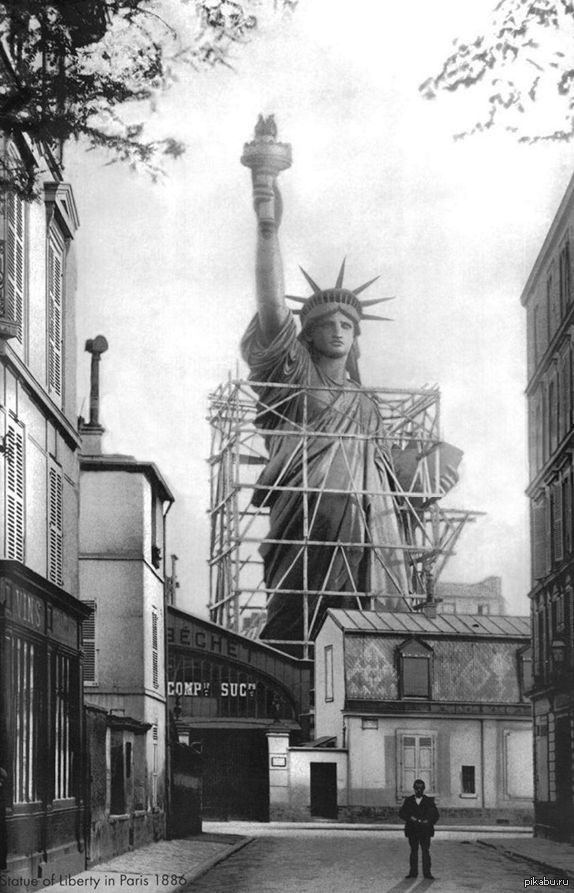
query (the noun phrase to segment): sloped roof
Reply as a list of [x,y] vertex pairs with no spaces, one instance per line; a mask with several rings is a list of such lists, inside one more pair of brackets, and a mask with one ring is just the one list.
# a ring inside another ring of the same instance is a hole
[[366,612],[338,609],[331,609],[326,613],[344,630],[351,633],[452,636],[529,638],[530,634],[530,617],[499,615],[451,614],[439,615],[432,619],[419,612]]

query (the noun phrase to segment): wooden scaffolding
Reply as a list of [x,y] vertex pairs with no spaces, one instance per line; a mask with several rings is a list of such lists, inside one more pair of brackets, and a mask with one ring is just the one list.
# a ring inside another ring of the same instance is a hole
[[[335,592],[323,587],[317,590],[269,589],[265,582],[260,547],[278,542],[269,538],[269,508],[275,489],[297,491],[305,503],[311,491],[306,482],[307,445],[317,435],[312,422],[290,423],[281,415],[281,437],[291,437],[302,452],[303,472],[301,485],[278,484],[264,487],[257,480],[269,457],[264,440],[277,432],[255,424],[257,417],[282,414],[282,405],[265,406],[256,400],[252,387],[258,383],[232,377],[210,396],[209,419],[211,425],[210,486],[210,619],[223,627],[257,638],[264,624],[268,599],[277,592],[298,600],[303,619],[302,657],[311,656],[317,617],[317,596],[349,598],[349,592]],[[440,391],[434,387],[418,389],[362,388],[376,405],[382,428],[375,438],[395,455],[409,458],[400,478],[390,475],[388,492],[394,498],[402,534],[400,546],[408,572],[410,590],[401,597],[399,610],[419,610],[434,599],[434,587],[467,522],[475,520],[477,512],[442,507],[440,501],[444,493],[444,448],[453,449],[442,442],[440,432]],[[385,609],[385,604],[369,592],[352,591],[358,609]],[[312,542],[309,528],[301,530],[301,539],[287,542],[297,548],[304,564]],[[296,395],[304,401],[314,388],[280,384],[286,400]],[[379,560],[384,561],[386,543],[364,542],[364,549],[375,550]],[[277,648],[294,645],[292,640],[265,639]],[[357,490],[357,500],[379,495],[381,491]],[[343,550],[356,544],[323,542],[324,546]],[[321,438],[354,437],[321,430]],[[265,490],[259,505],[253,505],[253,495],[258,489]]]

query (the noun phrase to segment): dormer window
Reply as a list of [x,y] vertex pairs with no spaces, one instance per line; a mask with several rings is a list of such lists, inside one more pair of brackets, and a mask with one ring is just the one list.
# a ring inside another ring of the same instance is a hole
[[432,663],[433,653],[431,648],[425,643],[415,639],[409,639],[398,648],[399,664],[400,698],[430,698],[432,689]]

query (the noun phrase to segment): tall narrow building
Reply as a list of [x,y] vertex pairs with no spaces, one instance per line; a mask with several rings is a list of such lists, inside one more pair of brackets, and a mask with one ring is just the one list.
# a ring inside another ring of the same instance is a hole
[[80,647],[81,620],[88,613],[78,600],[78,455],[80,440],[76,427],[75,358],[75,310],[76,268],[73,240],[79,221],[70,185],[63,182],[60,164],[48,148],[23,138],[0,139],[0,156],[3,166],[29,165],[43,172],[40,201],[27,202],[6,185],[0,192],[0,764],[6,775],[3,793],[4,812],[0,852],[10,875],[25,879],[81,870],[84,865],[82,833],[84,780],[81,711],[82,698]]
[[81,421],[82,447],[80,458],[81,502],[79,533],[81,598],[92,610],[91,620],[84,628],[86,724],[91,765],[98,766],[98,783],[91,786],[86,841],[89,865],[165,836],[168,799],[165,655],[165,544],[166,518],[174,497],[155,464],[129,456],[102,453],[103,428],[99,421],[99,367],[101,354],[107,349],[106,339],[100,336],[85,343],[93,364],[89,422]]
[[530,501],[532,581],[530,593],[534,657],[534,680],[531,695],[533,704],[535,744],[535,827],[537,836],[574,840],[573,768],[574,734],[574,572],[573,492],[574,404],[573,372],[574,354],[574,299],[572,267],[574,228],[574,178],[570,183],[526,284],[521,300],[527,312],[527,392],[530,472],[527,493]]

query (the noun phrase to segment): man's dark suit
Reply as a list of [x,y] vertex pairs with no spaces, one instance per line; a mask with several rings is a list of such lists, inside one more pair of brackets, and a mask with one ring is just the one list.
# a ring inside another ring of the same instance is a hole
[[405,821],[405,836],[409,839],[410,849],[410,875],[415,876],[418,872],[418,852],[419,844],[421,849],[423,874],[427,876],[431,876],[431,869],[430,846],[431,838],[434,834],[434,824],[439,820],[439,814],[433,799],[423,794],[420,804],[417,805],[415,795],[406,798],[399,812],[399,817]]

